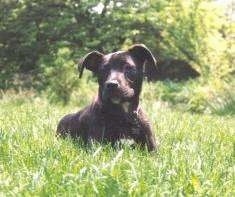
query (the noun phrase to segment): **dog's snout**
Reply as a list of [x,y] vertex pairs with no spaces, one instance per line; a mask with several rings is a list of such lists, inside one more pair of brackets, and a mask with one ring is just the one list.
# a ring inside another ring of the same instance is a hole
[[114,89],[118,88],[119,84],[117,80],[114,80],[106,82],[106,88],[109,89]]

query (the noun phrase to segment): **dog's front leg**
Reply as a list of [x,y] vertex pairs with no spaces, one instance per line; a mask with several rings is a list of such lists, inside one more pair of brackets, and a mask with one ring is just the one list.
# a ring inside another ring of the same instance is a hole
[[148,151],[155,151],[157,149],[157,145],[155,137],[151,129],[150,131],[150,128],[146,129],[146,128],[142,130],[139,135],[135,135],[133,138],[137,144],[138,144],[142,147],[140,148],[145,148],[147,146]]
[[148,150],[149,151],[155,151],[157,148],[157,144],[153,131],[152,132],[151,128],[148,128],[145,132],[145,137]]

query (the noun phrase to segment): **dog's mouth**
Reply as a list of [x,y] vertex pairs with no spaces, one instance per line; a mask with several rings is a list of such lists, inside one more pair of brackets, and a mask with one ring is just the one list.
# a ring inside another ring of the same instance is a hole
[[128,89],[120,89],[112,90],[112,91],[104,89],[102,93],[102,97],[103,101],[108,102],[108,101],[114,104],[119,104],[130,100],[134,95],[134,90],[130,88],[130,89],[126,90]]

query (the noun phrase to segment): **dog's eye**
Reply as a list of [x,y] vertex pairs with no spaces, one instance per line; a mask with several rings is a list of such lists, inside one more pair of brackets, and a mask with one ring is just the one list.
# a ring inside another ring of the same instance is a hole
[[136,80],[137,72],[137,70],[135,68],[131,67],[126,67],[125,74],[125,75],[129,80],[134,81]]

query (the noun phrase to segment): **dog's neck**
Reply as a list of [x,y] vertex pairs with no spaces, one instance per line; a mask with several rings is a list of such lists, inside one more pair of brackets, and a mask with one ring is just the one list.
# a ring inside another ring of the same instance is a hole
[[95,100],[95,103],[97,103],[102,112],[108,114],[113,115],[120,114],[135,114],[138,112],[139,108],[139,95],[137,95],[130,100],[129,101],[125,101],[117,103],[114,103],[111,101],[110,100],[105,102],[101,100],[103,99],[99,93]]

